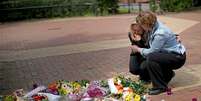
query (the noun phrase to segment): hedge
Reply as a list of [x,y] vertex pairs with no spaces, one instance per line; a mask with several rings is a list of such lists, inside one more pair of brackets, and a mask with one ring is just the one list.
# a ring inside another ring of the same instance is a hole
[[164,10],[165,11],[177,12],[180,11],[188,9],[191,7],[192,7],[193,1],[194,0],[160,0],[160,8]]
[[102,15],[105,13],[109,14],[113,13],[117,13],[118,5],[118,0],[1,0],[0,3],[0,21],[9,21],[26,19],[39,18],[46,18],[57,17],[76,16],[95,15]]

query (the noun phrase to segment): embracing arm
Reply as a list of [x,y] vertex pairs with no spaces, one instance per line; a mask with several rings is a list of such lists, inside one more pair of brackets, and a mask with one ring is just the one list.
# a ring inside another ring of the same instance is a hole
[[166,40],[164,34],[155,34],[157,35],[153,36],[153,40],[150,46],[150,48],[142,48],[139,50],[142,56],[143,55],[145,57],[149,54],[153,52],[157,52],[160,51],[164,44]]

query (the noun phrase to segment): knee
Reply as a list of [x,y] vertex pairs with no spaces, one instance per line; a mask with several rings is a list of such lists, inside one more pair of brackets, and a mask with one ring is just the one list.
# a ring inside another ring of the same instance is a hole
[[141,67],[142,70],[146,70],[145,69],[149,71],[151,71],[161,66],[155,61],[149,60],[147,60],[143,62],[140,67]]
[[140,75],[141,72],[145,70],[149,70],[147,69],[151,66],[149,65],[153,62],[149,61],[146,60],[142,62],[138,68],[130,66],[129,72],[135,75]]
[[146,69],[148,66],[149,62],[146,60],[147,61],[143,61],[140,66],[141,69]]
[[153,61],[157,61],[157,55],[158,57],[157,53],[151,53],[149,54],[148,54],[146,58],[147,62]]
[[144,61],[143,61],[140,66],[140,67],[142,70],[147,69],[152,65],[157,63],[156,62],[152,60],[148,59]]
[[129,67],[129,72],[135,75],[139,75],[140,69],[138,67],[131,65]]

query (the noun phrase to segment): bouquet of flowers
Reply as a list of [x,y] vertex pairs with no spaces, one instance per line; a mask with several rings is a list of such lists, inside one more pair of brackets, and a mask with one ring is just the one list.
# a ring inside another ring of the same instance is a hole
[[114,78],[108,80],[108,83],[110,88],[111,94],[110,96],[113,98],[125,101],[141,101],[141,95],[145,94],[147,89],[141,82],[135,82],[130,79],[131,78],[126,78],[123,76],[118,76]]
[[35,85],[33,90],[27,93],[25,93],[22,89],[15,91],[13,95],[3,96],[0,100],[3,99],[3,101],[82,101],[101,100],[105,101],[104,100],[108,101],[108,99],[112,100],[131,101],[143,101],[143,97],[142,97],[146,92],[147,88],[145,87],[143,83],[139,82],[133,81],[129,78],[120,75],[110,79],[106,80],[101,80],[93,81],[83,80],[70,82],[70,81],[61,80],[54,82],[50,83],[47,87],[43,86],[37,86]]

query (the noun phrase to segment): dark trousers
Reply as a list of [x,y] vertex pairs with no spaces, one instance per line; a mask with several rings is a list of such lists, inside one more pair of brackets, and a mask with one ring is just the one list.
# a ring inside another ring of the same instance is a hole
[[180,68],[184,65],[186,58],[186,54],[181,55],[173,53],[157,52],[153,53],[150,53],[144,60],[143,57],[139,54],[132,54],[130,57],[130,64],[129,66],[130,72],[136,75],[140,75],[140,78],[147,80],[147,79],[151,79],[151,81],[153,85],[153,87],[158,88],[167,88],[167,85],[168,83],[171,79],[173,74],[173,70]]
[[139,75],[141,80],[148,81],[150,80],[150,77],[146,68],[144,68],[145,66],[144,67],[144,62],[146,59],[142,57],[140,53],[131,53],[130,57],[129,68],[130,73],[134,74],[135,75]]

